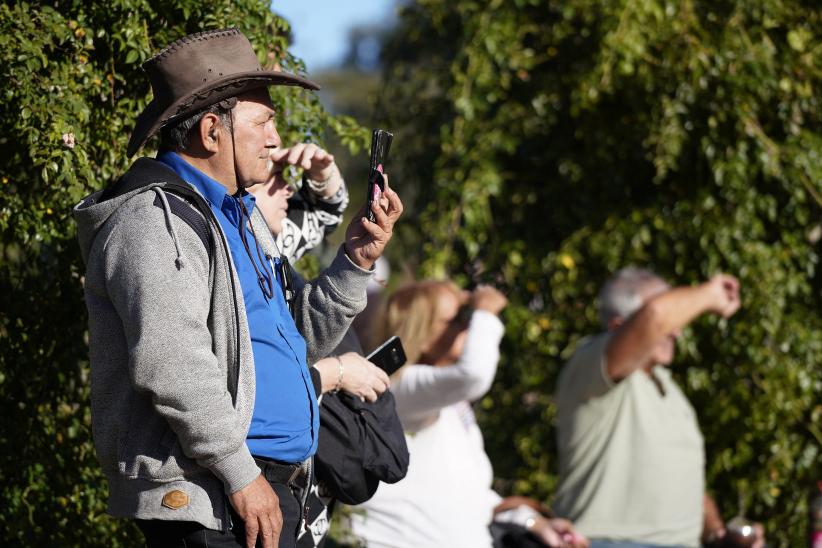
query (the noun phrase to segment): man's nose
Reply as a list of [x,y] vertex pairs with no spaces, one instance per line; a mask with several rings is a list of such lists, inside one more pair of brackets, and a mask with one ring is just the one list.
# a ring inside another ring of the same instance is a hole
[[282,142],[281,138],[273,121],[269,121],[270,128],[266,135],[266,148],[277,148],[281,146]]

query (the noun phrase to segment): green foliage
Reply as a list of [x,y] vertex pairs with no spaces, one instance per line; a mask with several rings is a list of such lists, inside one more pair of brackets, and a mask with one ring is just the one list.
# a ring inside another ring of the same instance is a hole
[[675,370],[699,414],[706,443],[708,484],[727,519],[740,511],[765,522],[773,546],[803,545],[807,492],[822,475],[822,316],[822,278],[819,272],[822,199],[822,134],[819,99],[822,86],[822,14],[815,3],[796,0],[732,1],[669,0],[457,1],[421,0],[405,9],[383,55],[387,68],[384,102],[396,133],[391,170],[400,186],[418,189],[408,205],[411,219],[403,236],[406,249],[423,248],[422,276],[451,276],[461,282],[484,280],[502,285],[511,297],[503,359],[494,389],[481,403],[485,441],[503,489],[549,498],[556,485],[553,390],[559,368],[581,336],[597,330],[594,302],[597,290],[611,272],[631,263],[648,266],[676,284],[693,284],[720,270],[739,275],[743,288],[744,310],[729,322],[701,319],[683,336]]
[[[0,175],[0,408],[4,418],[0,436],[0,490],[3,502],[0,512],[0,538],[6,546],[137,546],[143,538],[131,524],[105,516],[107,489],[91,444],[85,307],[82,301],[82,267],[70,209],[84,195],[107,184],[127,168],[126,144],[136,117],[150,99],[150,86],[139,66],[156,50],[187,33],[228,26],[240,26],[256,47],[262,63],[304,73],[304,65],[287,52],[289,24],[273,14],[263,0],[168,1],[126,0],[95,2],[77,1],[1,4],[0,9],[0,68],[1,73],[0,142],[5,158]],[[369,133],[349,118],[329,116],[313,94],[280,87],[272,94],[281,111],[279,130],[287,144],[305,139],[322,143],[327,127],[346,145],[364,147]]]

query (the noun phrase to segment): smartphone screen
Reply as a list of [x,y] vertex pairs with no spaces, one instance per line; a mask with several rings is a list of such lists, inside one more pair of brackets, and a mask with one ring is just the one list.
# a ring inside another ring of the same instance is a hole
[[372,208],[372,204],[379,202],[385,187],[383,175],[385,165],[393,138],[393,134],[384,130],[378,129],[374,129],[372,133],[371,152],[369,178],[367,188],[367,195],[366,216],[371,223],[376,221]]

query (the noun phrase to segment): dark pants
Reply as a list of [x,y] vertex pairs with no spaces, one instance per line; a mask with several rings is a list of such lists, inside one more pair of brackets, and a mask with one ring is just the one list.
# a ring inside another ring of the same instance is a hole
[[504,523],[492,522],[489,526],[493,544],[493,548],[542,548],[546,546],[544,543],[524,527],[513,523]]
[[[244,523],[231,507],[232,528],[227,532],[208,529],[196,522],[186,522],[151,520],[135,520],[145,536],[147,548],[234,548],[246,546],[246,535]],[[281,483],[269,482],[279,499],[283,522],[279,543],[279,548],[295,548],[303,517],[304,488],[293,485],[289,486]],[[258,536],[257,546],[261,546],[261,540]]]

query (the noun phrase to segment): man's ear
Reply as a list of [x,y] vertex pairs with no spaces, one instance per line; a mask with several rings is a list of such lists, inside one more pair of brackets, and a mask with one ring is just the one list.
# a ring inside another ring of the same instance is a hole
[[202,148],[209,152],[214,153],[219,151],[220,140],[222,135],[222,126],[220,118],[217,114],[211,113],[206,113],[200,121],[198,125],[198,135]]

